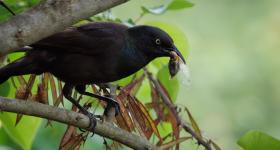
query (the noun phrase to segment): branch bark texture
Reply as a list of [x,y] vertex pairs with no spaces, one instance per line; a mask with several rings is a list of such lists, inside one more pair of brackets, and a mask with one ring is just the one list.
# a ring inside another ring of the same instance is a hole
[[[18,113],[26,115],[34,116],[44,118],[71,125],[88,130],[87,128],[90,122],[88,117],[82,114],[60,108],[54,107],[47,105],[35,102],[4,98],[5,97],[0,97],[0,110],[3,111]],[[113,124],[105,122],[97,121],[97,125],[96,128],[95,133],[101,136],[114,140],[134,149],[145,150],[155,150],[160,149],[149,142],[149,141],[144,138],[126,131],[113,125]]]
[[0,57],[8,53],[12,50],[31,44],[41,39],[51,35],[66,28],[80,20],[92,16],[105,10],[123,3],[127,2],[129,0],[43,0],[40,4],[21,14],[19,14],[13,17],[7,22],[0,24]]

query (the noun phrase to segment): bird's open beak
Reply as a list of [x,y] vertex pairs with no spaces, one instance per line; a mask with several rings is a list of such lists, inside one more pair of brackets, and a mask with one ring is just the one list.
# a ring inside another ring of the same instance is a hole
[[175,47],[170,51],[169,55],[170,55],[169,67],[168,65],[169,69],[169,72],[171,76],[172,77],[173,77],[177,74],[180,69],[180,64],[182,61],[185,65],[186,62],[179,50]]

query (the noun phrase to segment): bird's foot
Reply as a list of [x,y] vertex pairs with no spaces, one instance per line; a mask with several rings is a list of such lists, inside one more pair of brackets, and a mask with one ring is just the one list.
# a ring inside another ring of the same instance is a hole
[[89,131],[91,131],[94,135],[96,124],[97,124],[97,120],[94,114],[90,113],[87,114],[87,115],[89,118],[90,123],[88,127]]
[[[89,126],[87,127],[88,131],[92,132],[93,133],[92,137],[93,136],[95,132],[95,128],[97,123],[97,119],[95,119],[99,117],[97,116],[96,116],[93,114],[87,111],[82,111],[82,113],[87,116],[88,116],[89,120]],[[78,129],[82,132],[86,132],[86,130],[80,128]]]
[[105,115],[107,116],[111,108],[115,108],[115,115],[116,117],[119,113],[120,115],[120,108],[119,103],[115,101],[110,101],[112,102],[108,102],[104,112]]
[[[92,132],[91,138],[93,136],[95,132],[95,128],[97,123],[97,118],[101,120],[103,123],[103,116],[101,115],[95,115],[91,113],[87,112],[88,113],[82,113],[88,116],[89,118],[90,123],[88,127],[88,129],[91,133]],[[78,129],[82,132],[86,132],[87,131],[81,128]]]

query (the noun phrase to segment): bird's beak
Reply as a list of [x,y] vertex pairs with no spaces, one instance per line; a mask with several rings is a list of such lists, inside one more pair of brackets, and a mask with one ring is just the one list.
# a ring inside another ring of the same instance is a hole
[[169,52],[170,59],[169,64],[169,72],[172,78],[173,77],[174,77],[180,69],[180,64],[182,61],[185,65],[186,62],[179,50],[174,46],[174,48],[170,51]]
[[[182,54],[181,54],[181,52],[177,49],[177,47],[174,46],[173,50],[171,51],[171,53],[174,52],[176,53],[176,55],[174,55],[174,53],[173,54],[170,54],[170,56],[172,58],[172,57],[177,57],[175,59],[181,59],[181,61],[183,61],[184,64],[186,64],[186,62]],[[174,59],[174,58],[173,59]]]

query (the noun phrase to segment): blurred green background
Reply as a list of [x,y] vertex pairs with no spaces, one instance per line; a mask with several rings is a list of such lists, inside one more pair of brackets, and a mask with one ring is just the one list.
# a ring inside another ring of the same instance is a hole
[[[280,135],[279,127],[280,125],[280,120],[279,116],[280,112],[280,71],[278,71],[280,64],[279,54],[280,42],[280,13],[279,8],[280,4],[280,0],[212,0],[210,1],[202,0],[191,1],[196,5],[189,9],[177,11],[169,11],[162,15],[146,15],[140,20],[139,24],[151,21],[161,21],[175,25],[187,35],[188,39],[190,54],[187,61],[190,68],[191,76],[191,86],[182,85],[176,103],[183,104],[189,108],[206,137],[213,139],[222,149],[231,150],[235,150],[242,149],[236,144],[237,140],[249,130],[256,129],[267,133],[279,139]],[[63,132],[58,132],[59,130],[64,131],[64,126],[56,123],[53,128],[44,128],[44,122],[39,132],[36,136],[33,145],[33,149],[56,149]],[[142,4],[149,7],[165,1],[135,0],[113,9],[112,11],[114,15],[123,19],[133,18],[137,18],[140,13]],[[1,141],[5,140],[13,143],[3,130],[0,122],[0,150],[5,149],[20,149],[14,144],[10,144],[6,146],[1,146]],[[102,142],[102,138],[94,138],[94,140],[89,140],[83,149],[99,149],[103,148],[102,144],[95,144]],[[187,142],[181,147],[193,147],[190,149],[196,149],[195,143],[190,144]]]

